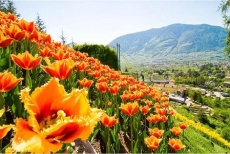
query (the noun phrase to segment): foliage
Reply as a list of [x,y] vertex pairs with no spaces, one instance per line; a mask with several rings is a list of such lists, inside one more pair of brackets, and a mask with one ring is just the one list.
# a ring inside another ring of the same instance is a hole
[[112,48],[107,45],[108,46],[93,44],[86,44],[78,45],[76,44],[72,47],[77,51],[89,53],[87,54],[91,57],[92,57],[96,58],[102,62],[100,63],[107,65],[111,68],[118,70],[118,57],[116,51]]
[[63,29],[62,32],[60,36],[59,36],[61,40],[61,43],[64,44],[66,43],[66,39],[67,39],[64,35]]
[[229,127],[224,127],[221,132],[221,136],[225,139],[229,141],[230,141],[230,132],[229,134],[230,130],[230,127],[228,126]]
[[227,34],[225,42],[226,44],[225,50],[229,55],[230,51],[230,31],[229,27],[230,23],[230,16],[227,14],[229,13],[230,1],[228,0],[222,0],[219,8],[220,8],[224,22],[225,28],[226,26]]
[[0,11],[7,13],[8,13],[14,14],[18,17],[21,15],[17,13],[17,10],[15,6],[14,7],[14,3],[13,0],[0,0]]
[[46,27],[44,22],[40,17],[38,13],[37,12],[37,17],[35,21],[36,26],[39,28],[40,32],[46,33]]

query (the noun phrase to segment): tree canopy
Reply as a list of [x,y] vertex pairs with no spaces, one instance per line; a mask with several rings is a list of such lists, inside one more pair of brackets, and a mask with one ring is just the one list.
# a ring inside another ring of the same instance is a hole
[[226,54],[230,54],[230,18],[229,14],[230,0],[222,0],[220,6],[220,8],[219,8],[221,11],[224,23],[224,25],[227,31],[227,36],[225,42],[226,40],[226,44],[225,51],[228,53]]
[[65,44],[66,42],[66,36],[65,38],[64,33],[62,29],[62,33],[59,37],[61,40],[62,44]]
[[21,15],[17,13],[17,10],[14,4],[13,0],[0,0],[0,11],[7,13],[11,13],[16,15],[18,17]]
[[117,52],[112,48],[107,45],[106,46],[102,45],[92,44],[88,44],[76,45],[77,44],[73,45],[73,47],[76,51],[85,52],[91,57],[97,58],[102,64],[107,65],[116,70],[118,69],[118,61]]
[[41,30],[39,31],[46,33],[46,27],[44,22],[40,17],[38,13],[37,12],[37,17],[35,22],[36,26]]

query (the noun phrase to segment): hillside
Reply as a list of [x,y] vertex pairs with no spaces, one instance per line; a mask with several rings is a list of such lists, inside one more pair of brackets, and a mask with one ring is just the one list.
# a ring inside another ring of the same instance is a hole
[[116,46],[117,43],[119,43],[121,47],[121,62],[124,56],[131,63],[155,62],[160,60],[163,61],[175,61],[208,60],[220,60],[226,58],[224,52],[225,40],[227,33],[225,29],[219,26],[214,26],[205,24],[197,25],[177,24],[173,24],[168,26],[160,28],[155,28],[140,32],[138,32],[121,36],[115,39],[108,44],[111,46]]

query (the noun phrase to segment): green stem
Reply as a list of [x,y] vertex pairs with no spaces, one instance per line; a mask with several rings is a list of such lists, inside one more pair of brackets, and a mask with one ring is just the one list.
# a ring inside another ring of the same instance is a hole
[[[13,47],[12,54],[16,54],[16,46],[17,46],[16,42],[13,42],[12,46],[13,44]],[[15,76],[16,74],[16,66],[13,62],[13,72]]]
[[11,68],[11,60],[10,56],[11,52],[10,50],[10,46],[7,46],[6,49],[6,53],[7,53],[9,58],[8,61],[9,68]]
[[133,117],[131,116],[130,116],[130,123],[131,133],[130,137],[131,141],[131,153],[133,153],[133,129],[132,125],[133,121]]
[[85,71],[80,71],[80,74],[79,79],[81,80],[85,77],[84,72]]
[[184,129],[183,131],[183,143],[184,141]]
[[[3,105],[4,106],[2,93],[0,91],[0,109],[3,109]],[[2,148],[2,140],[0,140],[0,151]],[[2,125],[3,122],[1,117],[0,116],[1,120],[0,118],[0,124]]]
[[4,104],[4,100],[2,94],[2,92],[0,92],[0,110],[3,109]]
[[120,112],[119,107],[120,106],[117,100],[117,95],[113,96],[114,98],[114,102],[113,102],[116,106],[116,111],[115,111],[117,116],[119,117],[120,116],[119,113],[120,113],[119,110]]
[[2,140],[0,140],[0,151],[2,148]]
[[106,149],[106,153],[110,153],[110,128],[109,127],[105,128],[107,129],[107,142]]
[[29,85],[29,70],[26,70],[26,77],[25,81],[26,79],[25,87],[27,87],[31,88]]
[[[147,134],[146,129],[147,125],[146,124],[146,115],[144,115],[144,126],[145,134]],[[144,137],[146,137],[145,135]]]

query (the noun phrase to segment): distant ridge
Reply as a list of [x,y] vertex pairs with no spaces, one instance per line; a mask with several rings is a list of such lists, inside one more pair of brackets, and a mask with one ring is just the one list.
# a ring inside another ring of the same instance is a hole
[[158,61],[180,61],[203,60],[217,60],[226,59],[224,51],[225,44],[225,40],[227,33],[226,29],[222,27],[205,24],[195,25],[185,24],[181,24],[177,23],[179,24],[174,24],[160,28],[154,28],[144,31],[128,34],[119,37],[110,42],[109,45],[114,47],[118,42],[121,47],[121,60],[125,56],[130,63],[140,63]]

